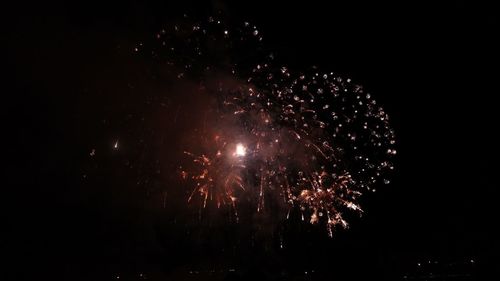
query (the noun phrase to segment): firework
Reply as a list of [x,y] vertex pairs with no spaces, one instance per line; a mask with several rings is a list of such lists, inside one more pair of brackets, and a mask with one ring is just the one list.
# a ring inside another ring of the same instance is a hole
[[271,55],[262,47],[262,37],[256,27],[248,23],[232,28],[227,27],[219,20],[211,18],[206,22],[193,24],[179,24],[162,30],[151,45],[151,52],[154,57],[165,63],[169,71],[181,80],[197,81],[202,92],[213,102],[208,102],[205,109],[210,117],[209,126],[204,126],[204,130],[193,132],[193,137],[200,140],[196,148],[186,147],[184,153],[191,162],[180,168],[181,176],[188,184],[190,191],[187,201],[191,203],[196,198],[201,198],[200,208],[204,208],[213,201],[217,207],[229,206],[238,216],[238,203],[243,200],[253,202],[257,212],[266,211],[266,203],[277,198],[286,209],[300,208],[303,218],[313,224],[320,223],[325,225],[331,237],[336,226],[346,228],[348,224],[343,217],[346,212],[361,214],[362,210],[358,203],[360,196],[369,191],[374,191],[374,184],[378,181],[386,182],[387,171],[393,169],[392,159],[396,153],[394,132],[389,123],[389,116],[363,88],[350,80],[314,68],[301,72],[295,72],[284,66],[276,66]]

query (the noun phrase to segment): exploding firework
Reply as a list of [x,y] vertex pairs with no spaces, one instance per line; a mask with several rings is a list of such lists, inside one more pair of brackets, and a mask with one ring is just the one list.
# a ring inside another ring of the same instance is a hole
[[187,201],[190,203],[200,198],[200,208],[204,208],[213,201],[217,207],[230,207],[238,217],[238,203],[242,201],[252,202],[258,212],[266,212],[266,202],[278,199],[287,211],[297,207],[302,214],[302,218],[313,224],[320,223],[325,225],[331,237],[336,226],[345,228],[349,225],[343,217],[346,212],[361,214],[362,210],[358,203],[360,196],[369,191],[374,191],[374,184],[378,181],[389,182],[385,179],[388,170],[393,169],[392,158],[396,154],[394,133],[389,123],[389,116],[363,88],[350,80],[313,68],[303,72],[295,72],[284,66],[276,66],[272,55],[266,53],[262,45],[262,37],[256,27],[247,23],[231,28],[211,17],[207,22],[178,24],[164,29],[157,35],[148,52],[166,65],[167,70],[181,80],[195,81],[199,88],[207,97],[204,130],[193,132],[193,138],[198,139],[196,147],[185,147],[184,153],[189,161],[181,167],[180,173],[190,190]]

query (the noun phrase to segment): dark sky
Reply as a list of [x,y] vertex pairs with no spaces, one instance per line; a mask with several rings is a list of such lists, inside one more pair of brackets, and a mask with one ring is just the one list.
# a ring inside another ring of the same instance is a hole
[[[347,280],[366,275],[390,279],[418,260],[477,260],[483,270],[498,259],[499,237],[497,226],[498,184],[494,179],[498,150],[496,107],[498,72],[498,11],[493,4],[482,4],[477,1],[450,1],[440,5],[430,1],[364,4],[360,1],[247,1],[221,1],[170,3],[162,1],[122,1],[106,3],[85,1],[77,3],[20,3],[4,7],[6,32],[3,36],[5,78],[2,115],[6,178],[3,185],[3,233],[7,234],[0,244],[12,266],[1,269],[8,279],[17,280],[47,274],[67,278],[108,280],[124,272],[164,272],[168,276],[211,260],[246,268],[257,268],[260,261],[292,271],[316,267],[327,274]],[[147,62],[131,58],[128,54],[131,47],[154,34],[165,23],[185,13],[197,18],[219,12],[232,21],[252,21],[264,32],[268,47],[276,52],[282,61],[297,68],[315,65],[354,78],[371,91],[391,116],[398,140],[398,155],[393,181],[365,201],[367,214],[333,240],[314,233],[290,236],[290,248],[284,252],[241,247],[229,254],[213,252],[215,248],[227,246],[221,237],[194,242],[180,234],[179,226],[171,226],[171,214],[148,206],[158,201],[157,189],[133,189],[126,177],[119,181],[112,175],[117,159],[111,154],[103,156],[97,181],[84,182],[82,176],[88,172],[88,153],[94,147],[103,147],[124,130],[123,125],[97,126],[105,119],[110,120],[127,110],[127,103],[133,102],[131,83],[143,90],[155,90],[143,72]]]

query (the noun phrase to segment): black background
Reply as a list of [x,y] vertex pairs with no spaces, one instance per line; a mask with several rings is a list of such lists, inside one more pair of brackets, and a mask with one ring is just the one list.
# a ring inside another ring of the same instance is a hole
[[[494,5],[472,1],[423,1],[375,2],[366,4],[361,1],[248,1],[175,2],[159,1],[125,1],[104,3],[86,1],[77,3],[19,3],[4,7],[4,83],[2,102],[5,177],[2,184],[3,228],[2,251],[8,261],[1,274],[12,280],[50,277],[70,280],[132,278],[139,273],[179,280],[193,268],[220,258],[218,264],[234,266],[245,276],[260,270],[263,278],[272,270],[301,273],[315,269],[329,280],[349,280],[361,278],[398,279],[420,261],[461,262],[475,260],[474,278],[491,280],[493,264],[498,260],[499,241],[497,209],[498,185],[494,178],[498,146],[496,109],[498,72],[498,11]],[[227,254],[207,253],[220,245],[205,245],[201,251],[172,229],[162,219],[162,213],[142,206],[151,201],[144,190],[120,189],[103,180],[94,185],[82,185],[85,160],[96,139],[111,138],[111,134],[94,127],[101,117],[116,112],[130,78],[135,76],[134,63],[123,59],[129,47],[158,31],[162,24],[184,13],[201,17],[221,12],[232,21],[252,21],[264,33],[267,44],[288,64],[300,68],[314,64],[351,77],[365,85],[391,116],[398,140],[398,157],[393,181],[367,200],[367,214],[333,240],[317,234],[291,238],[287,251],[267,251],[245,248],[234,250],[241,258],[237,263]]]

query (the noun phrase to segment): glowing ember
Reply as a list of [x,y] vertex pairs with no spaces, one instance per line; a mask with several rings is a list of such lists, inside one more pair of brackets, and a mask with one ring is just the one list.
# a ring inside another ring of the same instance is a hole
[[240,143],[239,142],[236,146],[235,155],[239,157],[242,157],[246,155],[246,149],[244,145]]

